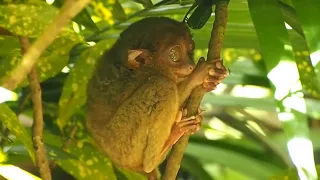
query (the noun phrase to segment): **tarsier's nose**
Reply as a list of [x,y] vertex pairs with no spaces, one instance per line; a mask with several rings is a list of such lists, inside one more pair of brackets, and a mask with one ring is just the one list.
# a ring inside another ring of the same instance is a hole
[[189,75],[191,73],[192,73],[195,68],[195,65],[189,64],[191,65],[188,65],[187,69],[186,67],[186,72],[185,73]]
[[196,65],[194,64],[189,64],[189,70],[192,71],[195,69]]

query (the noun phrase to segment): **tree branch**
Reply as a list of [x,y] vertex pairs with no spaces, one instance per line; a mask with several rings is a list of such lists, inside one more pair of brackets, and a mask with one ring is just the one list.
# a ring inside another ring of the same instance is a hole
[[[211,60],[216,59],[220,57],[220,52],[222,48],[227,21],[228,1],[219,1],[216,3],[215,14],[215,21],[212,28],[211,37],[209,44],[209,51],[207,55],[207,59]],[[164,180],[174,180],[177,175],[183,155],[184,151],[187,146],[190,134],[186,134],[174,145],[172,150],[168,158],[165,172],[164,176]],[[206,91],[200,86],[195,88],[191,94],[188,102],[187,107],[188,117],[192,115],[197,114],[197,108],[199,107],[203,97]]]
[[[46,159],[46,154],[43,142],[42,134],[43,132],[43,117],[42,110],[41,89],[40,84],[38,79],[38,75],[35,67],[34,66],[28,76],[28,79],[30,84],[32,103],[33,101],[33,117],[32,134],[32,138],[35,151],[36,162],[36,166],[38,167],[41,177],[44,180],[51,180],[51,174],[47,158]],[[28,39],[25,37],[19,37],[22,53],[23,54],[28,50],[29,44]]]
[[14,90],[18,85],[25,77],[29,73],[36,63],[38,59],[44,50],[54,41],[56,37],[67,23],[87,5],[91,0],[66,0],[58,15],[56,17],[54,21],[50,24],[48,26],[37,40],[28,50],[24,55],[20,64],[7,75],[4,79],[2,86],[7,89]]

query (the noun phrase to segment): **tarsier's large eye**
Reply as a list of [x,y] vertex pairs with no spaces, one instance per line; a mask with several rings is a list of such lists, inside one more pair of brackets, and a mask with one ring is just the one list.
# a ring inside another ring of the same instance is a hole
[[180,61],[182,52],[182,48],[178,45],[176,45],[172,47],[169,51],[169,55],[168,55],[170,60],[174,61],[172,62],[176,62]]

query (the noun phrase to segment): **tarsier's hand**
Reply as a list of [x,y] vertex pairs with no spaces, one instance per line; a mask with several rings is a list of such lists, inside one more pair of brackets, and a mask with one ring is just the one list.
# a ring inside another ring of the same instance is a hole
[[197,65],[197,66],[193,72],[194,80],[198,85],[199,82],[199,86],[201,83],[206,90],[207,91],[211,91],[215,89],[216,89],[217,85],[220,84],[223,79],[227,77],[228,72],[226,68],[224,67],[222,59],[220,58],[208,61],[207,61],[202,57],[201,57]]
[[208,76],[204,78],[203,86],[207,91],[211,91],[215,89],[222,81],[222,80],[226,78],[228,74],[228,70],[226,68],[223,64],[223,60],[220,58],[207,62],[213,64],[213,68],[209,69]]

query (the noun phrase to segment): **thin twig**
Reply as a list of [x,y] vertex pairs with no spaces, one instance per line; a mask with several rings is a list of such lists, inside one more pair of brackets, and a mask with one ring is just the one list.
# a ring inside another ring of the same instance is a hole
[[[215,21],[211,33],[211,38],[209,44],[209,48],[208,46],[209,51],[207,55],[207,60],[211,60],[216,59],[220,57],[220,52],[222,48],[227,21],[228,1],[219,1],[216,3],[215,16]],[[190,135],[186,134],[174,145],[170,154],[168,158],[165,172],[164,176],[164,180],[175,180],[178,172],[185,148],[187,147],[188,141]],[[200,86],[194,89],[190,96],[187,106],[188,117],[197,113],[197,108],[199,107],[203,97],[206,91]]]
[[24,55],[20,64],[13,70],[4,78],[4,82],[1,86],[10,90],[14,90],[18,85],[25,77],[29,73],[36,63],[38,59],[44,50],[54,41],[56,37],[66,24],[85,7],[91,0],[66,0],[58,15],[56,17],[54,21],[50,24],[48,26],[37,40],[28,50]]
[[[30,84],[31,93],[31,97],[33,104],[33,117],[32,134],[32,138],[35,151],[36,162],[36,166],[38,167],[40,174],[41,178],[44,180],[51,180],[51,174],[47,158],[46,159],[46,154],[43,142],[43,136],[42,138],[43,130],[43,117],[42,108],[41,89],[37,74],[36,67],[33,67],[28,75],[28,79]],[[27,50],[29,46],[28,38],[24,37],[19,37],[20,42],[23,55]]]

